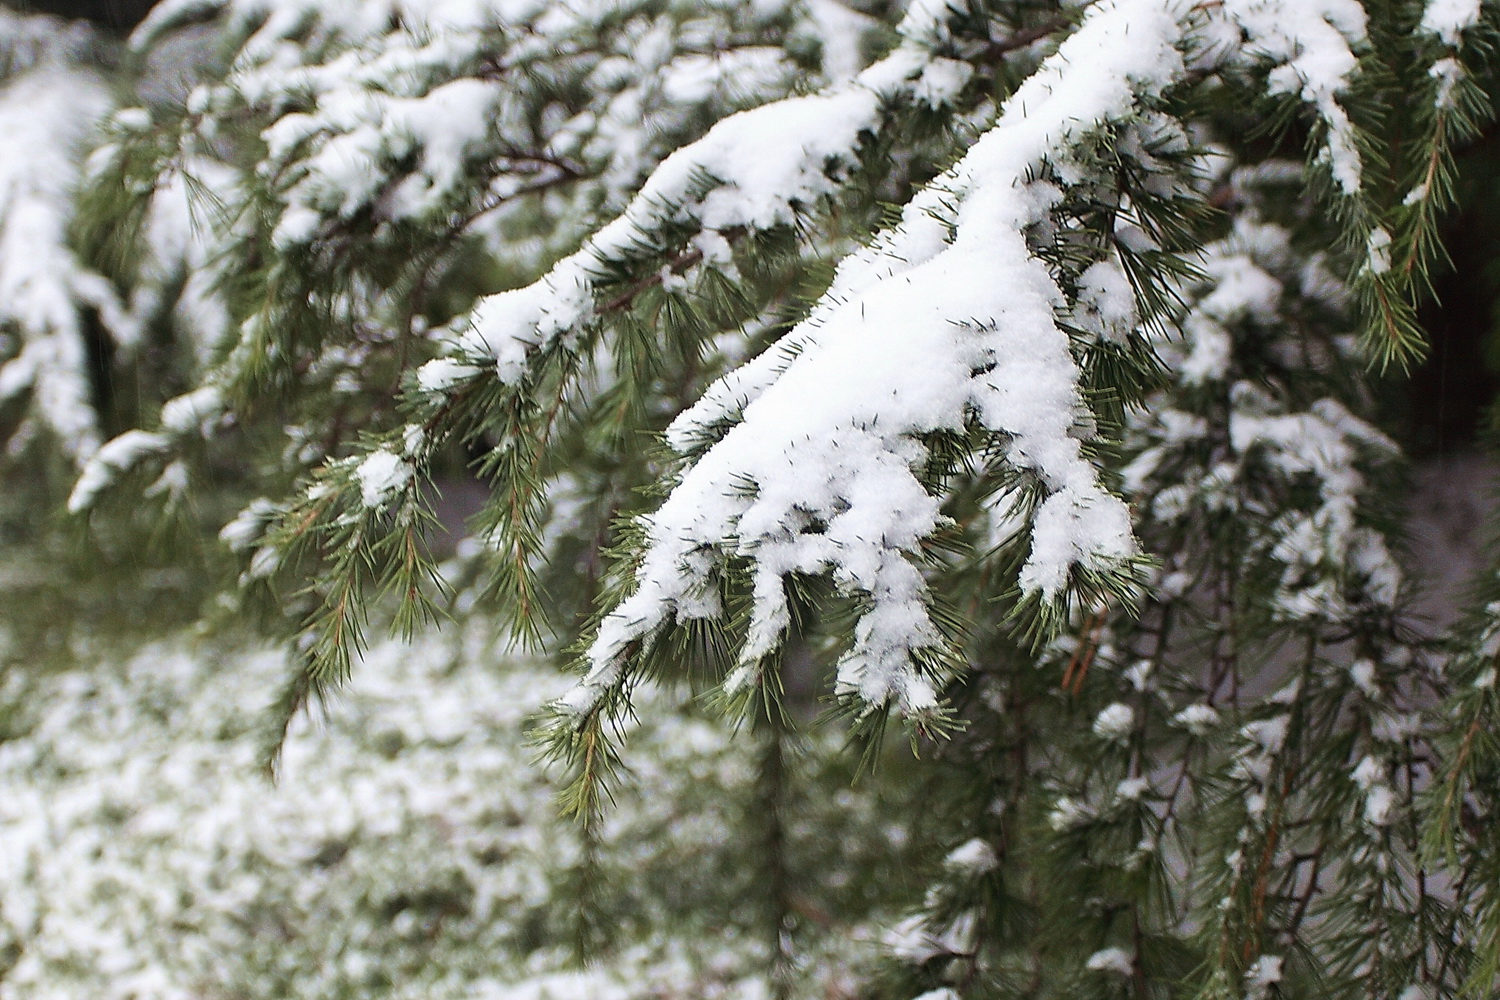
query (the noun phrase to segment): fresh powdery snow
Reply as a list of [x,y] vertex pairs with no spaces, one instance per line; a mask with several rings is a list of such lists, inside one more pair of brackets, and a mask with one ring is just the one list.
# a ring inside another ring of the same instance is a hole
[[[932,57],[923,46],[910,38],[885,59],[827,93],[791,98],[728,116],[697,141],[671,154],[657,167],[623,213],[534,284],[484,298],[470,316],[456,345],[468,354],[493,357],[502,382],[519,380],[529,357],[537,348],[575,331],[594,314],[590,280],[600,259],[614,256],[638,241],[649,244],[649,233],[668,223],[693,223],[709,234],[746,226],[764,228],[796,222],[800,209],[837,190],[830,163],[850,167],[862,133],[874,129],[880,117],[882,95],[919,86]],[[907,33],[921,33],[925,21],[910,14],[902,26]],[[714,181],[706,191],[698,191],[708,177]]]
[[70,513],[77,513],[89,507],[100,492],[111,484],[119,474],[132,468],[142,457],[161,453],[169,446],[169,440],[162,435],[138,430],[132,430],[114,438],[95,452],[85,464],[67,502],[67,508]]
[[[937,502],[911,472],[925,452],[915,438],[925,432],[961,429],[972,412],[986,428],[1007,435],[1009,462],[1035,476],[1048,492],[1033,520],[1032,552],[1020,576],[1024,590],[1058,596],[1074,566],[1106,568],[1134,553],[1127,509],[1102,487],[1081,449],[1079,373],[1056,315],[1066,302],[1044,263],[1030,254],[1023,231],[1045,220],[1061,194],[1054,184],[1036,179],[1048,164],[1067,165],[1078,143],[1106,122],[1127,116],[1181,72],[1182,4],[1157,0],[1119,0],[1092,7],[1083,25],[1007,102],[998,120],[956,165],[912,199],[899,225],[841,263],[832,286],[808,318],[741,374],[734,374],[675,422],[668,439],[684,444],[713,435],[724,416],[739,412],[739,421],[686,471],[680,484],[650,520],[650,540],[633,595],[605,619],[589,656],[593,669],[564,705],[587,712],[618,679],[622,659],[632,643],[670,620],[718,615],[712,582],[717,560],[707,554],[732,543],[753,564],[755,602],[741,669],[729,683],[751,681],[757,660],[777,647],[789,617],[781,580],[788,572],[829,573],[842,588],[872,598],[839,671],[838,688],[873,707],[892,702],[909,715],[933,707],[935,682],[913,667],[913,653],[941,644],[914,551],[941,523]],[[785,114],[793,136],[805,135],[802,104],[759,108],[768,123]],[[536,337],[533,321],[524,312],[508,318],[510,336]],[[808,101],[854,101],[847,93]],[[846,118],[834,112],[831,128],[842,129]]]
[[[755,793],[755,744],[655,693],[640,692],[629,781],[602,828],[600,862],[632,918],[674,934],[629,942],[585,970],[572,964],[568,932],[579,846],[576,829],[555,811],[556,777],[537,767],[525,735],[526,716],[568,679],[550,667],[496,654],[477,627],[467,635],[421,636],[415,644],[377,643],[366,657],[357,683],[314,720],[295,725],[277,784],[264,780],[256,766],[263,710],[287,669],[280,653],[201,647],[184,637],[148,647],[126,661],[93,662],[44,675],[14,670],[0,677],[0,956],[0,1000],[193,1000],[206,997],[321,1000],[373,995],[398,1000],[637,1000],[670,995],[753,999],[768,997],[763,940],[741,907],[740,877],[756,877],[754,833],[727,832],[726,811],[748,809]],[[833,907],[848,884],[906,840],[869,791],[851,788],[835,735],[814,736],[795,780],[823,781],[799,822],[831,846],[803,891]],[[829,933],[801,937],[802,996],[851,995],[850,969],[873,952],[874,930],[840,921]],[[685,880],[704,923],[684,918],[679,908]]]
[[[0,11],[0,45],[0,57],[21,71],[8,80],[0,80],[0,159],[0,325],[19,333],[19,345],[8,345],[0,334],[0,369],[0,404],[28,391],[32,426],[23,429],[22,439],[42,428],[54,436],[65,453],[80,462],[100,445],[92,399],[84,324],[85,310],[96,309],[107,334],[127,347],[135,341],[134,330],[109,281],[81,265],[66,242],[83,145],[90,132],[109,111],[113,99],[103,78],[72,63],[75,48],[87,46],[87,32],[44,18],[39,24],[55,33],[55,37],[35,39],[24,55],[8,51],[11,46],[26,46],[25,32],[39,25]],[[25,55],[35,62],[27,68]]]
[[1366,39],[1366,14],[1357,0],[1225,0],[1222,10],[1249,38],[1248,54],[1271,61],[1270,91],[1298,96],[1314,107],[1328,130],[1322,155],[1339,187],[1348,195],[1359,191],[1363,169],[1354,126],[1338,99],[1346,92],[1358,65],[1356,52]]
[[1478,23],[1481,7],[1481,0],[1428,0],[1421,23],[1423,29],[1437,35],[1447,45],[1457,47],[1461,42],[1462,32]]

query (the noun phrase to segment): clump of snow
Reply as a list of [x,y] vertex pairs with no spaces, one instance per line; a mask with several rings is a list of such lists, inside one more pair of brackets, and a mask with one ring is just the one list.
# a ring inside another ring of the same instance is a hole
[[1452,95],[1459,82],[1463,79],[1464,71],[1460,63],[1451,57],[1446,57],[1435,62],[1429,70],[1429,76],[1437,82],[1437,90],[1434,101],[1434,106],[1440,110],[1450,109],[1453,105]]
[[267,498],[257,498],[248,505],[221,529],[218,536],[220,540],[234,552],[245,552],[258,542],[265,532],[267,526],[280,512],[280,508]]
[[982,839],[974,838],[955,848],[947,855],[944,861],[945,866],[975,876],[982,875],[994,869],[999,864],[994,849]]
[[170,434],[183,435],[191,433],[206,434],[217,421],[223,417],[226,405],[221,389],[217,385],[209,384],[167,401],[162,407],[161,420],[162,429]]
[[1366,44],[1366,14],[1357,0],[1311,0],[1287,4],[1278,0],[1225,0],[1221,10],[1245,33],[1249,42],[1243,51],[1272,63],[1268,84],[1271,92],[1298,95],[1316,110],[1327,130],[1322,156],[1342,192],[1351,195],[1359,192],[1363,170],[1356,129],[1339,99],[1347,92],[1359,65],[1356,51]]
[[1174,723],[1187,729],[1195,735],[1202,736],[1207,735],[1220,724],[1220,717],[1217,711],[1207,704],[1196,704],[1185,707],[1172,718]]
[[365,507],[374,510],[384,507],[393,495],[405,488],[414,474],[414,468],[407,458],[384,448],[373,450],[355,466],[355,475],[360,485],[361,495]]
[[1389,825],[1396,800],[1395,794],[1388,783],[1385,767],[1371,756],[1365,756],[1351,774],[1352,779],[1365,795],[1364,819],[1374,827],[1383,827]]
[[111,485],[121,473],[134,467],[141,458],[165,452],[170,444],[169,439],[161,435],[133,429],[115,438],[94,452],[85,463],[67,501],[68,513],[79,513],[91,506],[99,494]]
[[1098,713],[1092,727],[1095,734],[1106,739],[1115,740],[1125,740],[1133,730],[1135,719],[1135,712],[1127,705],[1118,702],[1110,705]]
[[1242,727],[1241,735],[1253,743],[1265,754],[1277,754],[1282,750],[1288,733],[1290,717],[1285,714],[1268,719],[1253,721]]
[[1090,955],[1085,964],[1086,968],[1092,971],[1108,972],[1127,977],[1134,975],[1134,963],[1130,953],[1121,948],[1111,947],[1096,952]]
[[1063,796],[1058,799],[1048,814],[1047,821],[1052,830],[1061,833],[1074,829],[1086,823],[1094,817],[1094,811],[1085,804],[1070,796]]
[[1389,232],[1382,227],[1375,227],[1370,233],[1367,242],[1367,267],[1372,274],[1379,275],[1387,273],[1391,266],[1390,249],[1392,238]]
[[959,955],[968,953],[972,948],[977,926],[976,914],[971,910],[965,910],[950,920],[939,922],[926,915],[918,914],[901,921],[884,936],[883,943],[890,953],[912,964],[921,964],[939,955]]
[[1247,993],[1251,998],[1259,998],[1267,996],[1271,988],[1281,982],[1283,959],[1279,956],[1261,955],[1250,965],[1245,974]]
[[1136,328],[1138,318],[1133,287],[1120,264],[1113,260],[1104,260],[1091,265],[1079,278],[1078,298],[1073,310],[1073,321],[1080,329],[1111,341],[1121,341]]
[[1478,23],[1481,12],[1481,0],[1427,0],[1421,22],[1421,29],[1436,35],[1447,45],[1456,48],[1461,44],[1463,32]]

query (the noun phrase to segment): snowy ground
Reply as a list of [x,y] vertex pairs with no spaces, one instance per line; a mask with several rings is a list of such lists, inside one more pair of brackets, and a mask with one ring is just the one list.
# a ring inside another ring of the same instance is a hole
[[[13,672],[0,699],[0,1000],[199,1000],[267,998],[584,998],[764,996],[762,937],[745,902],[754,878],[754,831],[740,832],[754,812],[754,739],[677,708],[682,698],[649,697],[629,755],[634,772],[608,822],[602,859],[610,887],[602,902],[623,940],[591,968],[579,970],[567,958],[579,835],[554,815],[554,779],[535,766],[524,733],[527,717],[568,682],[549,668],[496,656],[477,642],[444,637],[376,647],[346,695],[319,724],[301,726],[289,745],[282,782],[274,788],[255,773],[257,727],[282,667],[269,651],[226,655],[180,640],[147,649],[123,665],[97,665],[29,681]],[[818,744],[801,761],[803,802],[788,816],[806,877],[795,890],[816,921],[802,922],[805,987],[814,996],[842,996],[854,964],[870,951],[871,933],[844,922],[872,857],[899,856],[904,833],[880,820],[871,787],[850,792],[846,775],[823,758]]]

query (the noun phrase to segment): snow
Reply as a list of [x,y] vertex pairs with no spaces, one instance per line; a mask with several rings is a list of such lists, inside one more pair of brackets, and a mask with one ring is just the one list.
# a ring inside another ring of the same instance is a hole
[[445,357],[431,360],[420,367],[417,374],[418,384],[422,390],[434,393],[444,391],[457,383],[478,373],[478,369]]
[[944,858],[944,866],[957,870],[971,876],[979,876],[995,869],[998,864],[998,859],[992,847],[982,839],[974,838],[955,848]]
[[1364,817],[1367,823],[1378,828],[1389,825],[1396,802],[1395,793],[1388,784],[1385,766],[1373,757],[1365,756],[1350,774],[1352,779],[1365,795]]
[[170,441],[165,436],[133,429],[113,439],[97,450],[87,459],[69,496],[66,507],[69,513],[76,514],[88,509],[94,502],[99,494],[113,484],[120,474],[131,469],[144,457],[162,453],[170,447]]
[[1086,960],[1085,967],[1092,971],[1110,972],[1122,976],[1129,977],[1134,974],[1134,962],[1129,952],[1117,947],[1112,947],[1095,952]]
[[1249,38],[1244,53],[1273,63],[1268,82],[1270,92],[1298,95],[1316,110],[1327,130],[1322,156],[1342,192],[1351,195],[1359,191],[1363,167],[1354,125],[1339,100],[1348,90],[1358,64],[1356,51],[1366,44],[1366,15],[1356,0],[1226,0],[1221,9]]
[[1448,46],[1456,48],[1461,44],[1463,32],[1478,23],[1481,12],[1481,0],[1427,0],[1421,22],[1421,29],[1436,35]]
[[823,73],[830,81],[839,81],[853,76],[862,68],[863,60],[860,49],[860,41],[864,34],[878,28],[879,24],[874,18],[853,9],[839,0],[809,0],[807,8],[820,43]]
[[1363,790],[1368,790],[1376,785],[1385,783],[1385,767],[1373,757],[1365,756],[1352,772],[1352,779]]
[[1241,730],[1241,735],[1258,746],[1261,752],[1269,755],[1279,753],[1284,746],[1291,718],[1285,714],[1271,718],[1247,723]]
[[1137,314],[1133,289],[1121,265],[1115,260],[1104,260],[1091,265],[1079,278],[1078,299],[1074,306],[1072,321],[1081,329],[1109,341],[1120,342],[1137,326]]
[[355,475],[360,485],[361,495],[365,507],[372,510],[378,510],[384,507],[393,495],[405,488],[412,478],[415,470],[408,459],[383,448],[374,450],[359,462],[355,469]]
[[124,348],[134,343],[135,333],[108,280],[84,268],[68,247],[67,238],[83,143],[111,110],[112,95],[102,78],[72,63],[83,29],[65,27],[51,18],[32,19],[0,12],[0,44],[23,71],[0,84],[0,135],[7,137],[0,151],[0,326],[11,326],[19,335],[19,352],[9,360],[0,355],[0,403],[29,390],[32,418],[54,437],[64,453],[80,463],[100,445],[93,406],[82,314],[90,306],[98,311],[106,332]]
[[1135,723],[1135,713],[1128,705],[1116,702],[1100,711],[1093,723],[1093,733],[1108,740],[1122,741],[1130,736]]
[[1047,817],[1048,824],[1054,832],[1062,833],[1076,828],[1088,822],[1093,816],[1092,810],[1085,804],[1071,797],[1065,796],[1058,799]]
[[[576,253],[562,260],[538,283],[485,298],[476,307],[458,344],[465,353],[492,356],[501,381],[510,383],[521,377],[528,355],[585,322],[595,308],[589,281],[599,258],[608,259],[636,242],[648,242],[650,231],[672,222],[690,221],[710,233],[745,226],[764,228],[794,223],[800,209],[835,191],[837,184],[827,170],[831,161],[849,164],[861,132],[873,127],[879,108],[879,94],[856,80],[829,94],[789,99],[732,115],[718,122],[702,139],[673,153],[657,167],[623,215],[599,231]],[[707,176],[718,181],[696,199],[691,195]]]
[[1452,96],[1455,89],[1464,76],[1464,71],[1460,63],[1455,59],[1448,57],[1435,61],[1429,71],[1429,76],[1437,82],[1437,90],[1434,102],[1435,107],[1441,110],[1450,109],[1453,104]]
[[[920,542],[941,525],[937,504],[911,472],[924,455],[916,434],[962,428],[969,414],[1009,439],[1006,458],[1041,481],[1049,492],[1032,521],[1032,549],[1020,576],[1023,589],[1052,599],[1061,593],[1074,566],[1105,570],[1134,554],[1128,510],[1101,486],[1076,434],[1082,411],[1076,364],[1056,315],[1066,302],[1043,262],[1033,257],[1022,234],[1045,219],[1061,192],[1036,176],[1050,163],[1065,168],[1074,143],[1167,84],[1181,68],[1177,3],[1125,0],[1094,7],[1083,25],[1008,101],[998,121],[958,163],[908,203],[899,225],[841,262],[832,286],[807,318],[742,373],[731,375],[673,423],[668,439],[682,446],[717,436],[727,416],[740,418],[687,469],[676,489],[648,521],[649,540],[634,594],[604,619],[589,655],[591,671],[563,707],[586,713],[620,677],[621,659],[632,643],[670,620],[717,615],[717,602],[707,600],[716,549],[729,546],[753,563],[755,600],[743,660],[751,663],[777,647],[789,615],[780,581],[789,572],[830,573],[843,590],[870,595],[873,606],[856,627],[853,647],[840,665],[837,688],[875,707],[891,702],[910,714],[928,707],[934,682],[913,667],[913,655],[942,641],[927,612],[925,584],[912,558]],[[760,108],[718,126],[758,135],[762,118],[773,132],[802,137],[822,116],[836,135],[854,127],[866,97],[853,90]],[[653,178],[642,195],[679,183],[688,162],[718,161],[731,142],[711,132],[691,158],[664,164],[666,182]],[[526,303],[507,319],[509,341],[548,335],[531,303],[535,287],[511,295]],[[757,206],[734,202],[737,218],[774,219],[785,208],[786,179]],[[628,216],[595,239],[606,246],[631,229]],[[725,185],[739,200],[747,181]],[[520,357],[501,353],[501,369]]]
[[977,929],[977,915],[971,910],[966,910],[936,926],[935,922],[925,915],[916,915],[900,922],[885,935],[884,944],[891,954],[913,964],[921,964],[936,956],[967,954],[973,947]]
[[240,553],[249,551],[262,537],[269,522],[280,513],[280,508],[273,502],[266,498],[256,498],[220,530],[218,537],[232,551]]
[[1250,996],[1258,998],[1267,996],[1270,989],[1281,981],[1283,960],[1280,956],[1261,955],[1250,965],[1245,974],[1247,991]]
[[721,91],[731,96],[754,95],[788,89],[797,69],[787,61],[783,48],[773,46],[748,46],[724,52],[716,52],[711,54],[691,53],[674,58],[663,70],[662,90],[669,100],[683,104],[708,101]]
[[1391,269],[1390,247],[1392,243],[1392,238],[1389,232],[1382,227],[1376,227],[1370,232],[1367,242],[1367,267],[1372,274],[1379,275],[1387,273]]
[[1377,681],[1376,667],[1372,660],[1362,658],[1353,662],[1350,667],[1350,674],[1356,685],[1367,697],[1376,698],[1380,697],[1380,692]]
[[167,401],[163,406],[161,416],[162,429],[170,434],[179,435],[194,433],[206,435],[213,425],[222,418],[227,407],[221,390],[217,385],[209,384]]
[[[1156,349],[1182,388],[1154,398],[1131,422],[1136,452],[1123,471],[1128,494],[1149,499],[1153,518],[1169,522],[1204,508],[1231,510],[1268,479],[1316,484],[1315,499],[1281,507],[1265,537],[1273,558],[1284,566],[1276,611],[1281,619],[1305,621],[1340,616],[1357,604],[1394,605],[1404,584],[1402,571],[1363,507],[1372,471],[1398,456],[1397,445],[1334,398],[1293,406],[1280,386],[1254,379],[1255,373],[1234,370],[1235,338],[1258,338],[1284,326],[1310,302],[1341,311],[1349,306],[1347,289],[1318,260],[1296,266],[1287,229],[1263,221],[1254,210],[1240,213],[1228,238],[1204,249],[1203,283],[1185,290],[1186,309],[1175,333],[1162,337]],[[1206,467],[1192,442],[1210,440],[1202,414],[1180,412],[1181,391],[1215,384],[1230,400],[1227,433],[1233,454]],[[1234,182],[1252,202],[1258,185],[1284,182],[1273,164],[1234,172]]]
[[[414,643],[376,642],[360,667],[358,682],[312,722],[294,725],[279,783],[266,782],[255,767],[265,706],[286,675],[283,655],[263,650],[205,649],[189,636],[149,646],[123,662],[91,662],[67,669],[6,675],[6,738],[0,745],[0,947],[8,956],[0,1000],[185,1000],[203,996],[319,1000],[374,994],[394,1000],[630,1000],[685,992],[696,997],[765,997],[763,938],[741,921],[704,927],[683,919],[673,890],[685,879],[714,897],[733,894],[721,881],[756,847],[725,828],[725,815],[754,802],[754,747],[653,691],[638,691],[631,778],[600,831],[602,860],[639,920],[673,933],[635,936],[584,970],[572,964],[561,909],[574,903],[569,889],[580,850],[576,831],[555,812],[556,777],[537,767],[524,732],[531,712],[569,680],[548,666],[498,656],[477,627],[462,636],[424,634]],[[821,780],[803,766],[836,759],[840,740],[817,734],[797,767],[813,791],[810,830],[831,831],[863,860],[836,858],[799,889],[833,900],[837,881],[888,850],[889,816],[836,769]],[[834,995],[847,969],[872,957],[874,930],[866,924],[839,922],[838,933],[803,935],[801,995]]]

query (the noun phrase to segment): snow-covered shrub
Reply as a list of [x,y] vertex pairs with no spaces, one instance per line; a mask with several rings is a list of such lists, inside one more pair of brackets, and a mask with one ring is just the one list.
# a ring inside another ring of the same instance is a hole
[[[616,791],[616,807],[591,844],[555,813],[555,784],[534,761],[525,725],[539,700],[565,690],[567,678],[546,665],[498,657],[478,635],[384,644],[366,658],[365,684],[289,737],[281,779],[273,786],[256,769],[266,697],[281,666],[274,652],[222,652],[179,638],[145,649],[127,662],[106,660],[34,680],[8,677],[0,737],[0,998],[184,999],[211,996],[254,998],[641,998],[664,995],[764,997],[767,945],[751,890],[763,876],[768,815],[757,779],[758,742],[732,739],[729,727],[662,696],[642,704],[633,774]],[[788,894],[802,911],[820,915],[797,932],[803,951],[789,975],[802,991],[842,990],[875,949],[869,919],[896,894],[907,831],[880,806],[870,784],[852,791],[835,742],[817,738],[786,769],[790,805],[780,815],[790,859]],[[608,919],[591,969],[575,967],[575,884],[586,867],[607,887],[597,902]],[[671,923],[671,937],[642,931]]]

